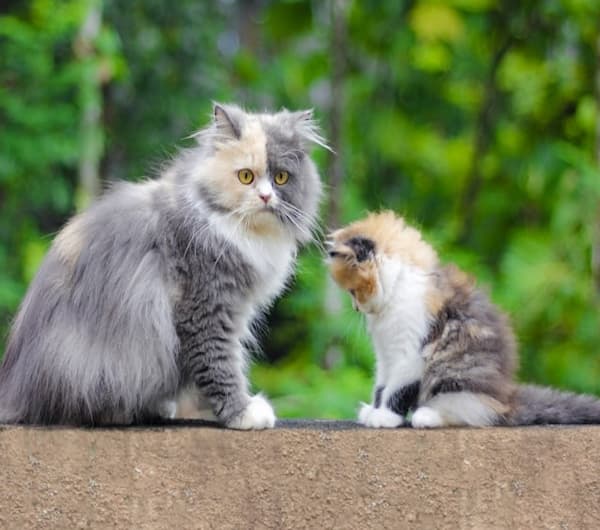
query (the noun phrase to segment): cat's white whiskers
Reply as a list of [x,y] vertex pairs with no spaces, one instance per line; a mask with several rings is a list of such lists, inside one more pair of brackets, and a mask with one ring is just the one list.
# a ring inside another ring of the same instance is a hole
[[315,226],[315,219],[307,214],[297,207],[289,202],[281,199],[280,204],[280,212],[303,236],[312,241],[324,252],[325,251],[320,242],[320,238],[322,234],[317,226]]
[[322,237],[323,236],[323,232],[321,227],[317,225],[315,217],[309,215],[296,206],[291,203],[287,201],[282,201],[286,208],[288,208],[292,211],[306,224],[308,229],[314,234],[316,234]]

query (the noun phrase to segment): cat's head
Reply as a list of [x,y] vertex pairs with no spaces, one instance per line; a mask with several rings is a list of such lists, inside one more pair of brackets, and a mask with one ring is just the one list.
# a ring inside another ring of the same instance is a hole
[[319,202],[322,194],[322,187],[316,167],[309,155],[313,144],[327,147],[312,116],[312,111],[291,112],[286,110],[271,114],[266,113],[260,114],[249,113],[234,105],[214,104],[212,124],[195,135],[204,154],[201,164],[192,173],[194,189],[209,208],[238,222],[240,227],[263,233],[285,229],[301,242],[309,241],[316,221]]
[[409,270],[417,270],[427,274],[437,266],[438,260],[437,255],[431,246],[422,239],[419,231],[407,225],[402,218],[389,211],[378,213],[372,213],[367,216],[331,233],[328,239],[328,265],[333,278],[339,286],[351,294],[354,308],[366,313],[375,312],[392,289],[396,288],[398,276]]

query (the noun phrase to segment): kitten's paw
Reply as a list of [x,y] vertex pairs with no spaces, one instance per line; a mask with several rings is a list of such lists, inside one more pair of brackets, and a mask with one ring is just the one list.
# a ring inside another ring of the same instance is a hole
[[434,428],[443,426],[444,424],[443,420],[439,412],[432,408],[424,406],[420,407],[413,413],[411,423],[414,428]]
[[361,424],[366,426],[367,424],[368,419],[372,413],[373,410],[375,410],[373,406],[366,403],[361,403],[361,407],[358,414],[358,422]]
[[359,423],[371,428],[395,428],[401,426],[403,423],[403,417],[386,408],[375,408],[367,404],[363,404],[359,412]]
[[252,397],[249,404],[242,413],[227,424],[229,428],[242,430],[259,429],[273,428],[275,424],[276,418],[272,406],[262,395],[259,394]]

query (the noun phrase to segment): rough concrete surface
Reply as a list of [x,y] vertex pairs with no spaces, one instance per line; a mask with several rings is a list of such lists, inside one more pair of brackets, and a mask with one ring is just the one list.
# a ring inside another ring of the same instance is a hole
[[355,429],[355,424],[284,422],[275,430],[259,432],[234,432],[198,425],[119,429],[93,429],[5,427],[0,430],[0,528],[122,528],[149,529],[220,528],[243,529],[266,528],[421,528],[600,529],[600,426],[576,427],[449,429],[432,431]]

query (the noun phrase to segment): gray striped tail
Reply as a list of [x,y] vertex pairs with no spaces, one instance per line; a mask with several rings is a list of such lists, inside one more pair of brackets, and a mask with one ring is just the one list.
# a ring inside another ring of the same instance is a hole
[[531,385],[522,385],[517,387],[513,409],[508,415],[507,424],[512,425],[569,424],[600,424],[600,399],[593,396],[560,391],[559,390]]

